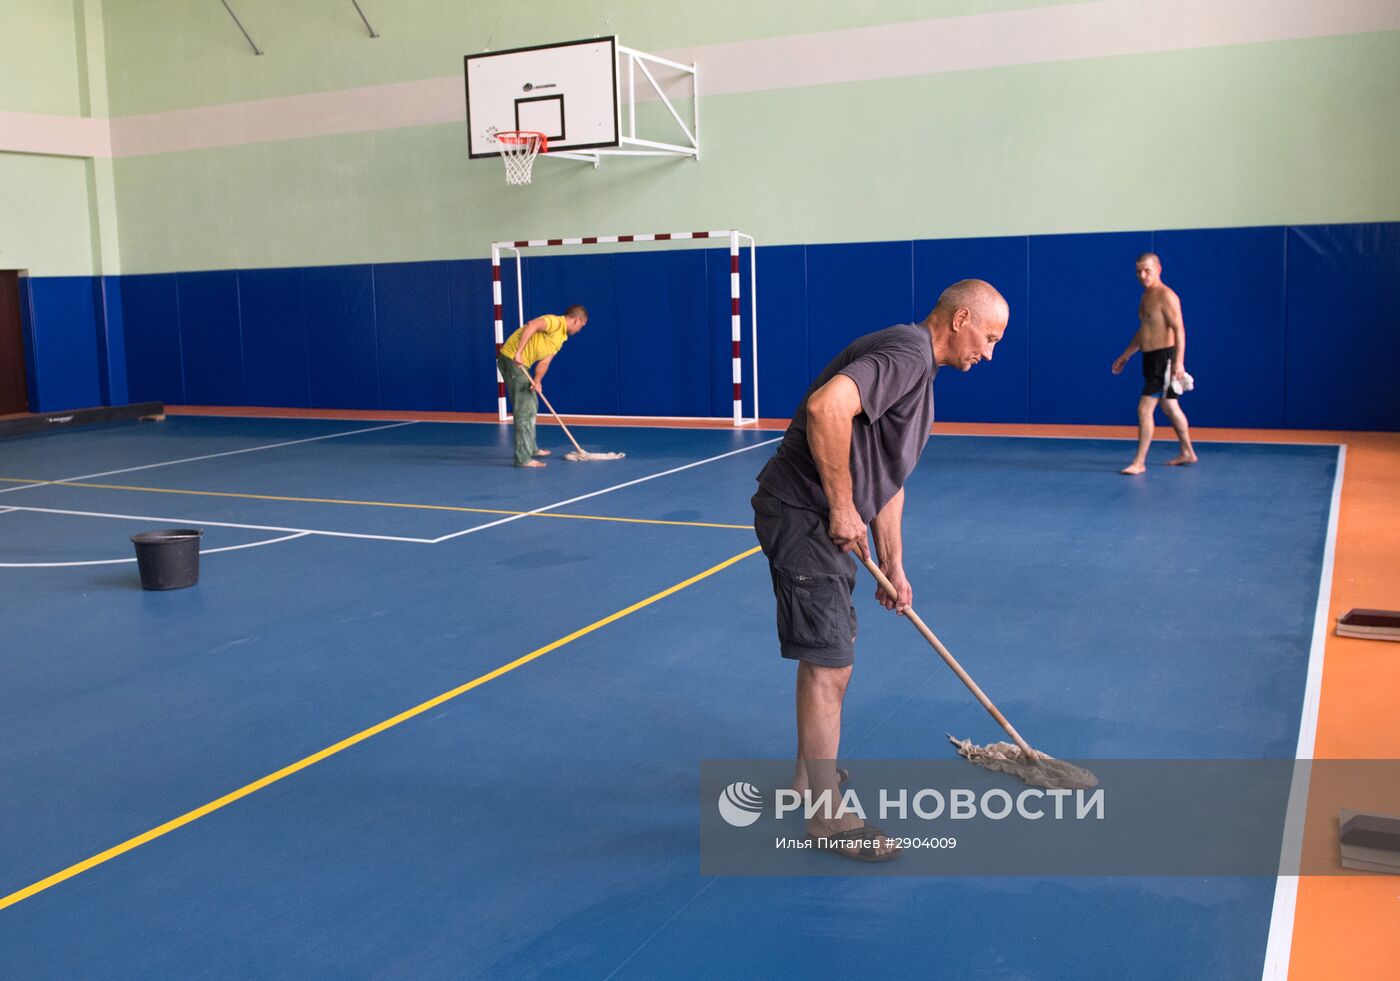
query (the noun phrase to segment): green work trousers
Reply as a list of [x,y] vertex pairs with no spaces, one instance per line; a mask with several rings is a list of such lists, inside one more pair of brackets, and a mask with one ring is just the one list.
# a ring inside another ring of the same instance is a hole
[[514,461],[516,466],[523,466],[534,458],[537,450],[536,435],[536,419],[538,404],[538,396],[533,390],[530,376],[513,360],[498,353],[498,365],[510,397],[514,419]]

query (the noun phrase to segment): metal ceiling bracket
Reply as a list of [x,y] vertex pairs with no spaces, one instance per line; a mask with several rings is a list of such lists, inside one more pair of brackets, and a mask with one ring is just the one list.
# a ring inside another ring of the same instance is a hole
[[224,7],[252,48],[255,55],[261,56],[264,52],[260,50],[228,3],[228,0],[221,0]]
[[364,23],[372,39],[380,36],[375,30],[368,20],[360,6],[358,0],[351,0],[354,6],[361,19]]

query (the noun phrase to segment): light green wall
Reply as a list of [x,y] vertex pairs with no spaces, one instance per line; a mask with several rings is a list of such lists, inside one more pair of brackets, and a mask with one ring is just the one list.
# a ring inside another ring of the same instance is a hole
[[[116,233],[116,198],[110,162],[7,152],[0,146],[0,268],[24,268],[36,275],[85,275],[119,270]],[[100,0],[0,0],[0,110],[80,117],[106,115],[106,85]]]
[[[451,124],[99,161],[0,154],[0,264],[56,275],[480,256],[491,238],[738,225],[768,244],[1105,230],[1400,219],[1400,33],[1393,32],[995,69],[704,98],[703,161],[607,160],[602,169],[544,159],[533,187],[506,190],[496,161],[468,161],[463,125]],[[349,3],[236,0],[234,7],[269,54],[254,58],[220,4],[164,0],[2,0],[0,37],[23,37],[0,61],[0,108],[102,117],[460,73],[462,52],[607,31],[648,50],[1044,5],[1065,0],[714,0],[706,5],[654,0],[363,0],[382,38],[370,41]],[[888,132],[877,163],[850,134]]]
[[372,40],[349,0],[231,0],[232,8],[264,54],[256,56],[218,0],[105,0],[113,115],[127,115],[460,74],[465,54],[614,33],[626,44],[647,51],[966,14],[1056,5],[1078,0],[597,0],[361,0],[361,6],[381,37]]
[[89,203],[89,174],[93,162],[80,159],[0,153],[0,269],[28,269],[33,275],[90,275],[94,272]]
[[39,113],[76,115],[81,113],[81,97],[77,71],[77,20],[75,0],[0,0],[0,110]]
[[[605,161],[602,170],[563,161],[538,161],[535,185],[506,190],[498,161],[468,161],[462,125],[444,125],[121,159],[115,167],[125,272],[481,256],[491,239],[737,225],[767,244],[1400,219],[1400,32],[1039,65],[717,97],[703,100],[703,161]],[[888,132],[877,163],[854,140],[832,136],[860,131]]]

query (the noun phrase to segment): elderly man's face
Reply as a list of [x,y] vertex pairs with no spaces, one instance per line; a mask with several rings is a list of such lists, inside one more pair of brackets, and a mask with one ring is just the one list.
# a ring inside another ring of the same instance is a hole
[[955,314],[956,331],[953,336],[948,365],[967,372],[974,365],[984,360],[992,360],[994,348],[1003,336],[1006,324],[994,317],[984,317],[980,322],[976,322],[969,311],[960,309]]

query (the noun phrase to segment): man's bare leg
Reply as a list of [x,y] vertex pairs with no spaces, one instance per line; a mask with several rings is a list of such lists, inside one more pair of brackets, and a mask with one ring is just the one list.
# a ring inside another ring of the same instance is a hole
[[[839,780],[836,764],[839,750],[842,707],[852,668],[830,668],[799,662],[797,677],[797,701],[798,759],[793,788],[799,792],[810,789],[814,799],[828,791],[834,808],[840,799]],[[854,814],[837,819],[813,818],[807,822],[808,833],[815,837],[861,828],[862,820]],[[881,855],[895,850],[893,842],[886,837],[875,851]]]
[[1162,406],[1164,411],[1172,425],[1180,443],[1180,454],[1168,462],[1168,466],[1177,466],[1194,464],[1198,461],[1189,436],[1189,424],[1184,412],[1175,399],[1165,399]]
[[1138,410],[1139,434],[1137,454],[1129,465],[1119,472],[1126,475],[1142,474],[1146,469],[1145,463],[1155,430],[1154,414],[1158,399],[1152,396],[1142,396],[1139,401]]

